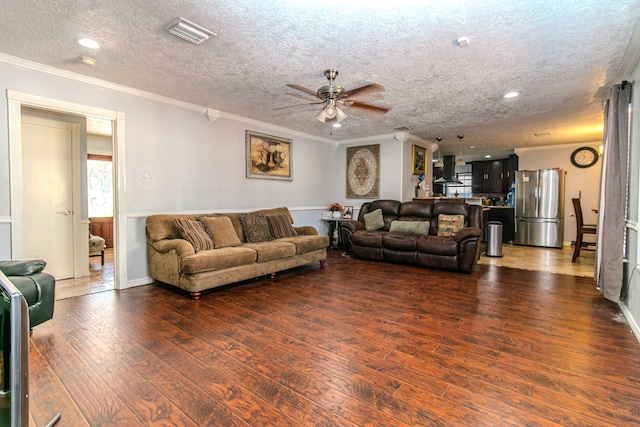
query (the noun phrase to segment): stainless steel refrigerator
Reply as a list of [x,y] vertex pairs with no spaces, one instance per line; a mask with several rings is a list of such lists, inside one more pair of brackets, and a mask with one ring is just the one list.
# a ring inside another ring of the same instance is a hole
[[562,248],[564,232],[564,205],[565,171],[558,169],[549,169],[547,170],[523,171],[516,171],[515,214],[515,244],[547,247]]

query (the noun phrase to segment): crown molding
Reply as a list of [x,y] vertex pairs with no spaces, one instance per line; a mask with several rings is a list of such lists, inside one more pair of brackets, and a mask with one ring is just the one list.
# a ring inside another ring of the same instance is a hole
[[272,124],[217,110],[207,107],[178,100],[168,97],[110,82],[69,71],[60,69],[9,55],[0,53],[0,64],[4,64],[40,73],[74,82],[82,83],[102,89],[112,90],[116,92],[170,105],[187,110],[195,111],[203,114],[208,120],[213,122],[220,118],[225,118],[230,120],[239,121],[250,125],[257,126],[278,132],[283,132],[295,136],[320,142],[334,144],[333,140],[308,134]]

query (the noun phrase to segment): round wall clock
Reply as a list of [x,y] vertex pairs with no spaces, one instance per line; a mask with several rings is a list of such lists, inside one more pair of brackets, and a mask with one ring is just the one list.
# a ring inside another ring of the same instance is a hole
[[597,151],[593,148],[589,147],[580,147],[572,152],[570,159],[573,165],[579,168],[587,168],[592,166],[596,164],[599,156]]

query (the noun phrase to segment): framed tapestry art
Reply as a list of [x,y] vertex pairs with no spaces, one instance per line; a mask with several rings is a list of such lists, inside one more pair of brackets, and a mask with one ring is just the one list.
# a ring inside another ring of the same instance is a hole
[[379,198],[380,176],[380,144],[371,145],[352,147],[347,147],[346,152],[347,156],[346,161],[346,198]]
[[282,180],[292,181],[292,140],[251,131],[245,130],[246,146],[246,178],[252,178]]
[[420,175],[425,173],[426,149],[416,145],[412,145],[412,175]]

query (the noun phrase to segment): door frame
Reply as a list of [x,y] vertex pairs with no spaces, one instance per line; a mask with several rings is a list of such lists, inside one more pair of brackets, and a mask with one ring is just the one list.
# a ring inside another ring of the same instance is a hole
[[7,90],[9,147],[10,183],[11,205],[10,209],[11,227],[11,247],[12,259],[21,259],[23,255],[23,215],[22,171],[21,110],[23,106],[36,108],[83,117],[94,117],[112,121],[114,130],[112,140],[114,177],[113,181],[114,191],[114,289],[121,289],[126,288],[128,283],[126,256],[127,252],[126,241],[126,194],[125,171],[125,114],[121,112],[94,107]]

